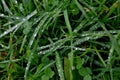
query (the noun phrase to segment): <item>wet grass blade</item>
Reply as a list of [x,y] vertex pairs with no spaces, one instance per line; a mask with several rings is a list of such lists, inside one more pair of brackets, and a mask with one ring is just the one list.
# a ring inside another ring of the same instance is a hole
[[60,76],[60,80],[65,80],[64,75],[62,64],[62,62],[60,61],[62,61],[60,57],[58,52],[56,52],[56,64],[59,76]]

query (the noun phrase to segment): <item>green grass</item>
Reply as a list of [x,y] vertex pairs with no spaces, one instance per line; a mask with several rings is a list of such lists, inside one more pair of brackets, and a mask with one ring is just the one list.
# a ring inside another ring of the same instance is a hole
[[120,0],[63,0],[0,0],[0,80],[58,80],[120,80],[120,22]]

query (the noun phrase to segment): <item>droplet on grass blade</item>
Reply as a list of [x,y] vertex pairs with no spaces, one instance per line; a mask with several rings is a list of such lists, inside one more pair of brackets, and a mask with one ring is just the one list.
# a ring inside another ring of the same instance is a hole
[[40,55],[45,54],[45,52],[41,51],[37,54]]
[[17,1],[17,0],[15,0],[15,4],[19,3]]
[[21,19],[18,17],[16,17],[16,19]]
[[5,14],[0,14],[1,17],[5,16],[3,15]]
[[44,32],[44,30],[41,31]]

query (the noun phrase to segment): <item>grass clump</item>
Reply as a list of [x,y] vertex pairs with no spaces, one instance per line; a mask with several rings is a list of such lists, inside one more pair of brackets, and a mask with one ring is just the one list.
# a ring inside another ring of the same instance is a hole
[[87,80],[119,80],[120,64],[120,24],[120,0],[109,0],[111,1],[105,0],[19,0],[0,0],[0,76],[1,80],[7,79],[8,80],[23,80],[21,79],[30,80]]

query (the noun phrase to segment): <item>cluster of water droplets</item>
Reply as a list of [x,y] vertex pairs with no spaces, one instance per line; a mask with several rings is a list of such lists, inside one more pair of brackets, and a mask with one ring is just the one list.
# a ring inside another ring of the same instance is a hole
[[[67,41],[66,39],[62,39],[52,44],[44,46],[39,47],[39,48],[37,49],[41,51],[37,54],[43,54],[47,53],[52,52],[58,49],[61,49],[62,45]],[[47,50],[42,50],[45,49]],[[47,48],[49,49],[46,49]]]
[[[20,26],[22,24],[33,16],[38,12],[36,10],[34,11],[30,14],[24,18],[23,18],[21,22],[20,22],[14,26],[10,28],[1,34],[0,33],[0,38],[6,35],[11,32],[17,28],[17,30]],[[1,16],[4,16],[4,14],[1,14]]]
[[54,46],[46,50],[41,51],[43,50],[41,50],[38,54],[39,55],[49,53],[49,52],[53,52],[60,48],[60,45],[56,46]]
[[9,18],[18,20],[21,19],[20,17],[16,16],[8,16],[4,14],[0,14],[0,17]]

